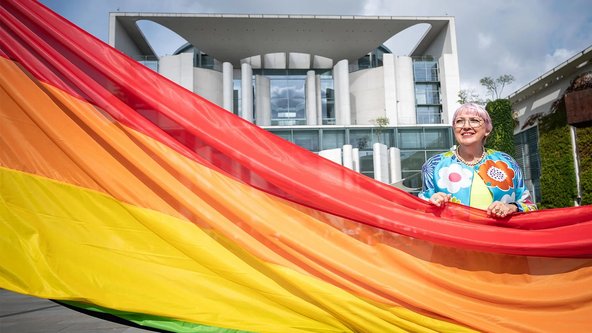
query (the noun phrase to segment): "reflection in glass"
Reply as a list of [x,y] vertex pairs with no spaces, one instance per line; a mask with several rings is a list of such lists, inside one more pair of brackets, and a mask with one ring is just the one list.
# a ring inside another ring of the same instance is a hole
[[297,125],[306,125],[305,98],[305,75],[274,75],[268,77],[270,81],[271,113],[272,119],[272,125],[288,126]]
[[367,129],[363,130],[350,130],[349,135],[349,143],[355,148],[359,148],[359,150],[372,150],[372,135],[371,130]]
[[400,156],[401,154],[401,166],[402,170],[421,170],[422,166],[425,161],[425,151],[421,150],[422,151],[401,151]]

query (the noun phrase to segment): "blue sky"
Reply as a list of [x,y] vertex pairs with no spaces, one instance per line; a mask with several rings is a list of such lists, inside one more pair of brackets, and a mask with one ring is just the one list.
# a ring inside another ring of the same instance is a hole
[[[104,41],[108,41],[108,30],[109,12],[168,12],[261,14],[368,15],[407,16],[455,16],[461,84],[461,89],[474,89],[484,97],[488,97],[479,83],[479,79],[486,76],[495,77],[504,74],[511,74],[516,78],[516,82],[504,89],[503,96],[511,93],[581,51],[592,45],[592,0],[436,0],[413,1],[405,0],[312,0],[287,1],[267,0],[167,0],[41,0],[42,3],[90,33]],[[144,26],[161,46],[155,49],[161,54],[171,54],[183,41],[172,37],[164,31],[148,25]],[[412,33],[405,36],[399,36],[402,46],[389,45],[397,53],[403,53],[409,49],[409,43],[414,37]]]

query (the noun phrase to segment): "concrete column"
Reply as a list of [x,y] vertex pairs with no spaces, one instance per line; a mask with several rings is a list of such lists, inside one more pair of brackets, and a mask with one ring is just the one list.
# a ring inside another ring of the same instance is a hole
[[341,165],[342,163],[342,154],[341,149],[337,148],[333,148],[335,149],[329,149],[320,151],[319,154],[320,156],[330,160],[336,163]]
[[306,125],[317,125],[317,111],[316,84],[315,71],[309,71],[307,72],[305,88],[306,87],[305,101],[306,99]]
[[233,113],[233,68],[232,64],[228,62],[224,62],[222,66],[223,80],[223,108]]
[[250,65],[244,62],[241,66],[241,109],[240,116],[244,119],[250,122],[253,122],[253,100],[252,77],[252,69]]
[[270,86],[270,82],[269,78],[258,74],[255,78],[256,93],[255,104],[256,124],[260,126],[271,126],[271,105]]
[[353,152],[352,154],[353,146],[351,145],[344,145],[342,149],[343,151],[343,166],[353,170],[354,169]]
[[352,150],[352,154],[353,170],[357,172],[360,172],[360,161],[359,152],[359,148],[353,148]]
[[373,159],[374,175],[374,179],[388,184],[389,182],[388,162],[387,153],[387,146],[383,144],[379,143],[375,143],[373,146]]
[[392,54],[383,54],[383,74],[384,78],[385,106],[385,115],[389,120],[389,124],[392,126],[398,126],[397,111],[397,96],[396,91],[397,87],[395,75],[395,56]]
[[411,125],[416,124],[415,95],[415,87],[414,82],[412,58],[407,56],[397,56],[395,60],[395,76],[397,84],[396,88],[397,88],[396,92],[398,103],[397,109],[398,117],[397,125]]
[[333,71],[335,94],[336,125],[351,125],[351,111],[350,100],[349,77],[349,72],[348,70],[349,64],[347,59],[339,61],[334,67]]
[[390,149],[389,147],[389,154],[390,176],[390,181],[391,183],[395,183],[401,180],[402,178],[401,162],[400,149],[395,147],[391,147]]

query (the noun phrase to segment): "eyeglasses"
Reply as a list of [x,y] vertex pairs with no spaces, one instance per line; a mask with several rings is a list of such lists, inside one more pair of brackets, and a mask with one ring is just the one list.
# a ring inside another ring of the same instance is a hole
[[454,121],[453,126],[456,128],[463,128],[468,122],[468,126],[472,128],[476,128],[480,127],[483,123],[484,122],[482,119],[478,118],[458,118]]

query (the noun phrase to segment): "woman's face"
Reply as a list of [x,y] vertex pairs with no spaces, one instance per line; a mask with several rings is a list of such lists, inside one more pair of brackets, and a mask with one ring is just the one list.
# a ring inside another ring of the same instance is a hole
[[464,146],[483,145],[484,138],[490,133],[486,131],[486,127],[483,119],[475,114],[464,112],[459,113],[453,122],[453,126],[455,138],[458,144]]

